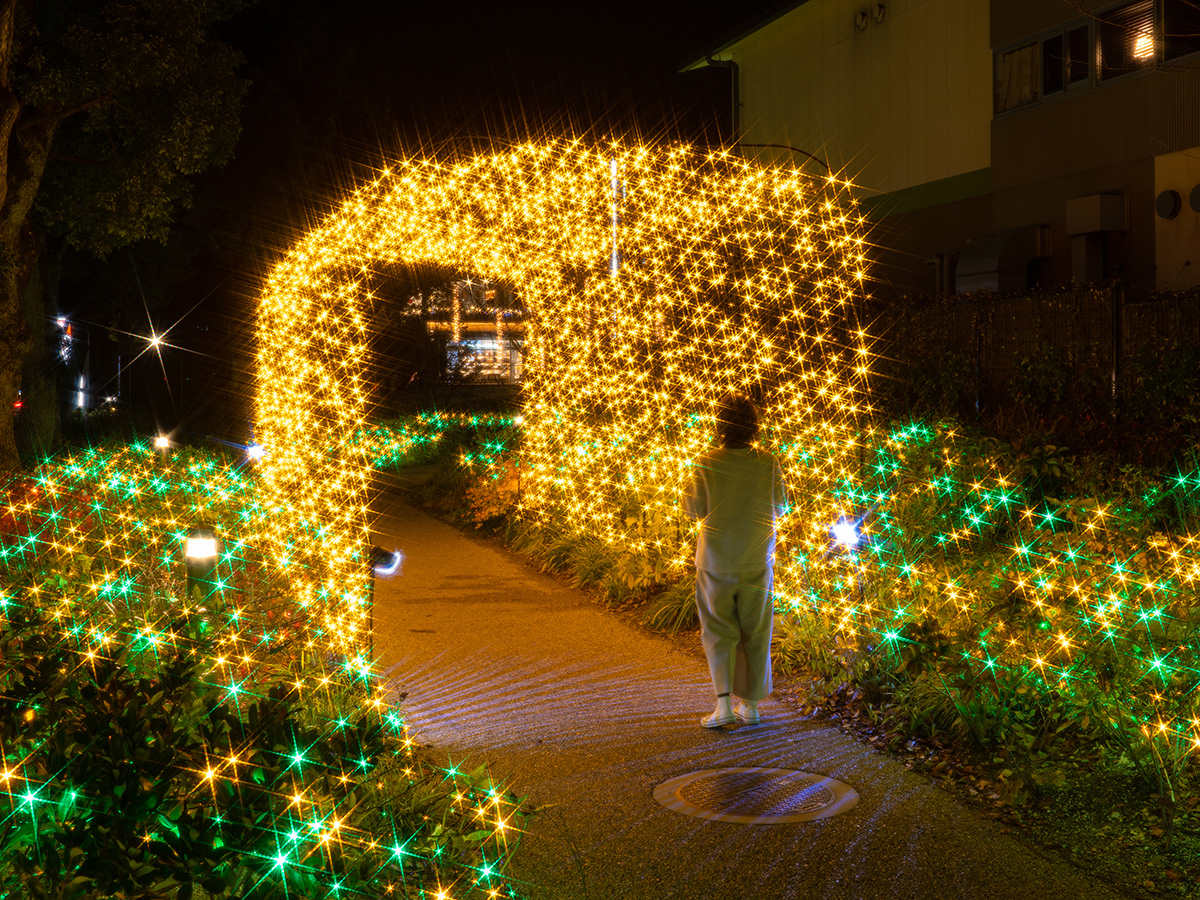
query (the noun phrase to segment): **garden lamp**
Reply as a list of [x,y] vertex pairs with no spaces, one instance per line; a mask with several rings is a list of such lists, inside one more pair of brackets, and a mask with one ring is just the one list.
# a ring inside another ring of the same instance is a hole
[[185,540],[185,548],[184,552],[187,574],[186,589],[189,600],[197,588],[201,591],[202,596],[207,597],[215,586],[215,575],[217,559],[219,554],[219,543],[213,529],[207,526],[198,526],[190,529]]
[[843,516],[830,527],[831,544],[827,553],[842,552],[849,554],[854,554],[861,544],[870,540],[869,536],[863,534],[863,526],[866,521],[878,508],[882,502],[882,498],[861,512],[859,516]]
[[154,444],[154,448],[160,459],[166,459],[169,455],[171,447],[171,441],[168,435],[163,434],[159,434],[155,437]]
[[370,563],[374,576],[387,577],[395,574],[398,570],[403,557],[400,551],[391,551],[375,546],[370,553]]

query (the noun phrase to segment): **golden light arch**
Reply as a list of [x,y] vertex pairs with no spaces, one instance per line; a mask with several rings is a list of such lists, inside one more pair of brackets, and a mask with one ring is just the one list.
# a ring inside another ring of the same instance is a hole
[[765,443],[780,456],[798,507],[781,537],[780,588],[786,591],[805,565],[799,549],[827,541],[833,487],[855,457],[858,418],[867,412],[868,339],[854,317],[864,278],[864,221],[844,181],[755,163],[730,152],[561,141],[453,161],[397,159],[290,250],[268,278],[258,311],[256,438],[267,451],[261,469],[266,502],[276,513],[271,537],[281,558],[310,574],[301,583],[302,603],[320,603],[333,636],[355,641],[364,635],[369,466],[353,437],[366,424],[370,288],[374,274],[398,263],[431,262],[511,284],[528,311],[521,450],[529,470],[522,503],[533,512],[554,509],[575,529],[656,553],[673,565],[686,564],[688,539],[678,515],[678,500],[695,457],[711,444],[715,404],[729,389],[752,392],[764,407]]

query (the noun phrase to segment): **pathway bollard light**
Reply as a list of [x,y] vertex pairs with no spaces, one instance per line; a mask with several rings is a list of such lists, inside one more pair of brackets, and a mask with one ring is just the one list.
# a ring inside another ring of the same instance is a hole
[[865,590],[863,581],[866,574],[857,550],[864,540],[862,529],[865,519],[877,508],[875,504],[859,517],[855,518],[843,517],[830,527],[831,545],[830,553],[842,553],[854,565],[855,571],[854,580],[858,591],[860,603],[865,603]]
[[369,635],[370,655],[373,659],[373,639],[374,625],[373,620],[375,580],[379,577],[390,577],[398,572],[403,558],[403,554],[399,550],[391,551],[374,545],[369,552],[369,564],[371,572],[368,595]]
[[219,553],[219,542],[212,527],[196,526],[189,531],[185,541],[185,560],[187,573],[186,586],[186,599],[191,600],[196,590],[200,591],[201,599],[207,599],[216,588],[216,565]]
[[856,520],[842,518],[830,528],[833,541],[849,551],[853,551],[859,544],[861,537],[859,530],[860,523]]
[[850,557],[854,557],[862,544],[870,544],[871,539],[869,534],[864,534],[864,526],[869,517],[877,510],[882,501],[878,500],[856,516],[844,516],[830,526],[830,536],[831,542],[827,554],[844,553]]

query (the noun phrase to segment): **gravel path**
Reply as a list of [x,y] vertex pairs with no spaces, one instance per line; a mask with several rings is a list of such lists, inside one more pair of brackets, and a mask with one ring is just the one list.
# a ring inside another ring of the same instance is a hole
[[[377,543],[405,552],[403,574],[376,585],[376,654],[398,690],[409,692],[402,709],[416,736],[466,766],[486,759],[494,776],[547,810],[533,820],[512,872],[531,900],[726,900],[753,898],[977,898],[983,900],[1046,898],[1115,898],[1123,896],[1057,858],[1041,856],[896,761],[823,724],[805,720],[783,705],[765,700],[761,726],[709,732],[697,720],[712,708],[712,694],[698,641],[694,651],[640,629],[513,555],[414,509],[395,491],[384,489],[378,500]],[[737,766],[792,768],[831,776],[852,785],[862,796],[858,806],[834,818],[786,825],[744,825],[690,818],[661,805],[651,796],[658,783],[692,771]]]

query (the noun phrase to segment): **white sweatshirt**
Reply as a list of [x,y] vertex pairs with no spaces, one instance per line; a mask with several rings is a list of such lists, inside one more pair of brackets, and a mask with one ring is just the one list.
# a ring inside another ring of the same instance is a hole
[[752,448],[721,449],[710,452],[697,461],[691,487],[683,499],[683,512],[701,523],[695,559],[696,567],[715,574],[757,574],[774,566],[776,520],[788,506],[788,497],[780,468],[774,458],[765,451]]

